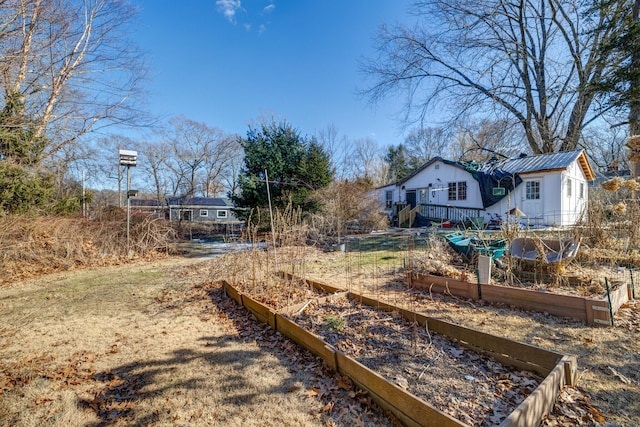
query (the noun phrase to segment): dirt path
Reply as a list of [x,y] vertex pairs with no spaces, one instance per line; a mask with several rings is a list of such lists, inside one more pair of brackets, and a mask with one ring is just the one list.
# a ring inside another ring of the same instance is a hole
[[[220,425],[231,426],[273,425],[302,426],[351,425],[390,425],[390,421],[347,381],[331,374],[310,354],[295,347],[229,304],[217,285],[208,284],[208,260],[173,258],[157,262],[59,273],[0,289],[0,426],[130,426]],[[339,399],[349,405],[335,405]]]

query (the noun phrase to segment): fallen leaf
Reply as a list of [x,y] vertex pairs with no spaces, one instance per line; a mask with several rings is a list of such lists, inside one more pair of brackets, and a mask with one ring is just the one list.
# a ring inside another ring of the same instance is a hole
[[328,402],[321,410],[321,412],[330,412],[334,405],[334,402],[330,401],[332,402]]
[[315,387],[311,387],[309,390],[305,391],[305,395],[308,397],[314,397],[318,396],[319,392],[319,388]]
[[35,401],[36,405],[39,405],[54,401],[53,400],[53,399],[46,397],[37,397]]
[[594,420],[598,422],[603,423],[606,421],[602,413],[596,408],[592,406],[589,406],[588,410],[591,415],[594,419]]
[[348,390],[351,388],[349,384],[341,378],[336,381],[336,387],[344,390]]

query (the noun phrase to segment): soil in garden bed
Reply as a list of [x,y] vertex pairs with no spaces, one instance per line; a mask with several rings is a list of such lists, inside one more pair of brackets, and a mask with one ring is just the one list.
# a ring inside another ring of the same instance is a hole
[[421,398],[436,408],[470,425],[496,425],[511,413],[541,382],[542,378],[535,373],[516,369],[504,365],[492,358],[467,348],[450,339],[404,319],[397,313],[391,313],[360,304],[345,297],[340,297],[324,303],[313,302],[293,319],[303,327],[323,337],[325,341],[402,388]]
[[248,295],[273,309],[277,310],[316,298],[325,296],[328,294],[318,290],[312,286],[301,280],[295,280],[281,279],[275,276],[271,276],[268,280],[254,283],[240,282],[234,285],[239,291]]

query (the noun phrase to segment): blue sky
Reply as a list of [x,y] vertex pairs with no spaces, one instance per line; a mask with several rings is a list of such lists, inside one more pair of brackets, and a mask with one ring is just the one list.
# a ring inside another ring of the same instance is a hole
[[358,61],[373,54],[373,39],[380,23],[393,24],[408,19],[408,0],[188,0],[179,1],[133,0],[140,8],[139,29],[134,39],[148,55],[152,81],[146,86],[150,93],[148,104],[153,113],[168,117],[179,115],[217,127],[226,132],[245,136],[249,126],[264,116],[285,119],[303,134],[309,136],[331,124],[351,140],[368,137],[375,139],[382,146],[403,142],[403,137],[397,117],[402,103],[391,98],[372,107],[355,92],[367,85],[358,68]]

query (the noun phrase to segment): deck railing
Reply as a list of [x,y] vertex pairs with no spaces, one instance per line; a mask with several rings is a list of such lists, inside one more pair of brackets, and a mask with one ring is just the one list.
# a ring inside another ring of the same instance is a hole
[[431,220],[461,222],[468,220],[468,219],[482,216],[483,209],[473,208],[466,208],[443,205],[436,205],[430,204],[428,205],[422,204],[417,206],[419,213]]

